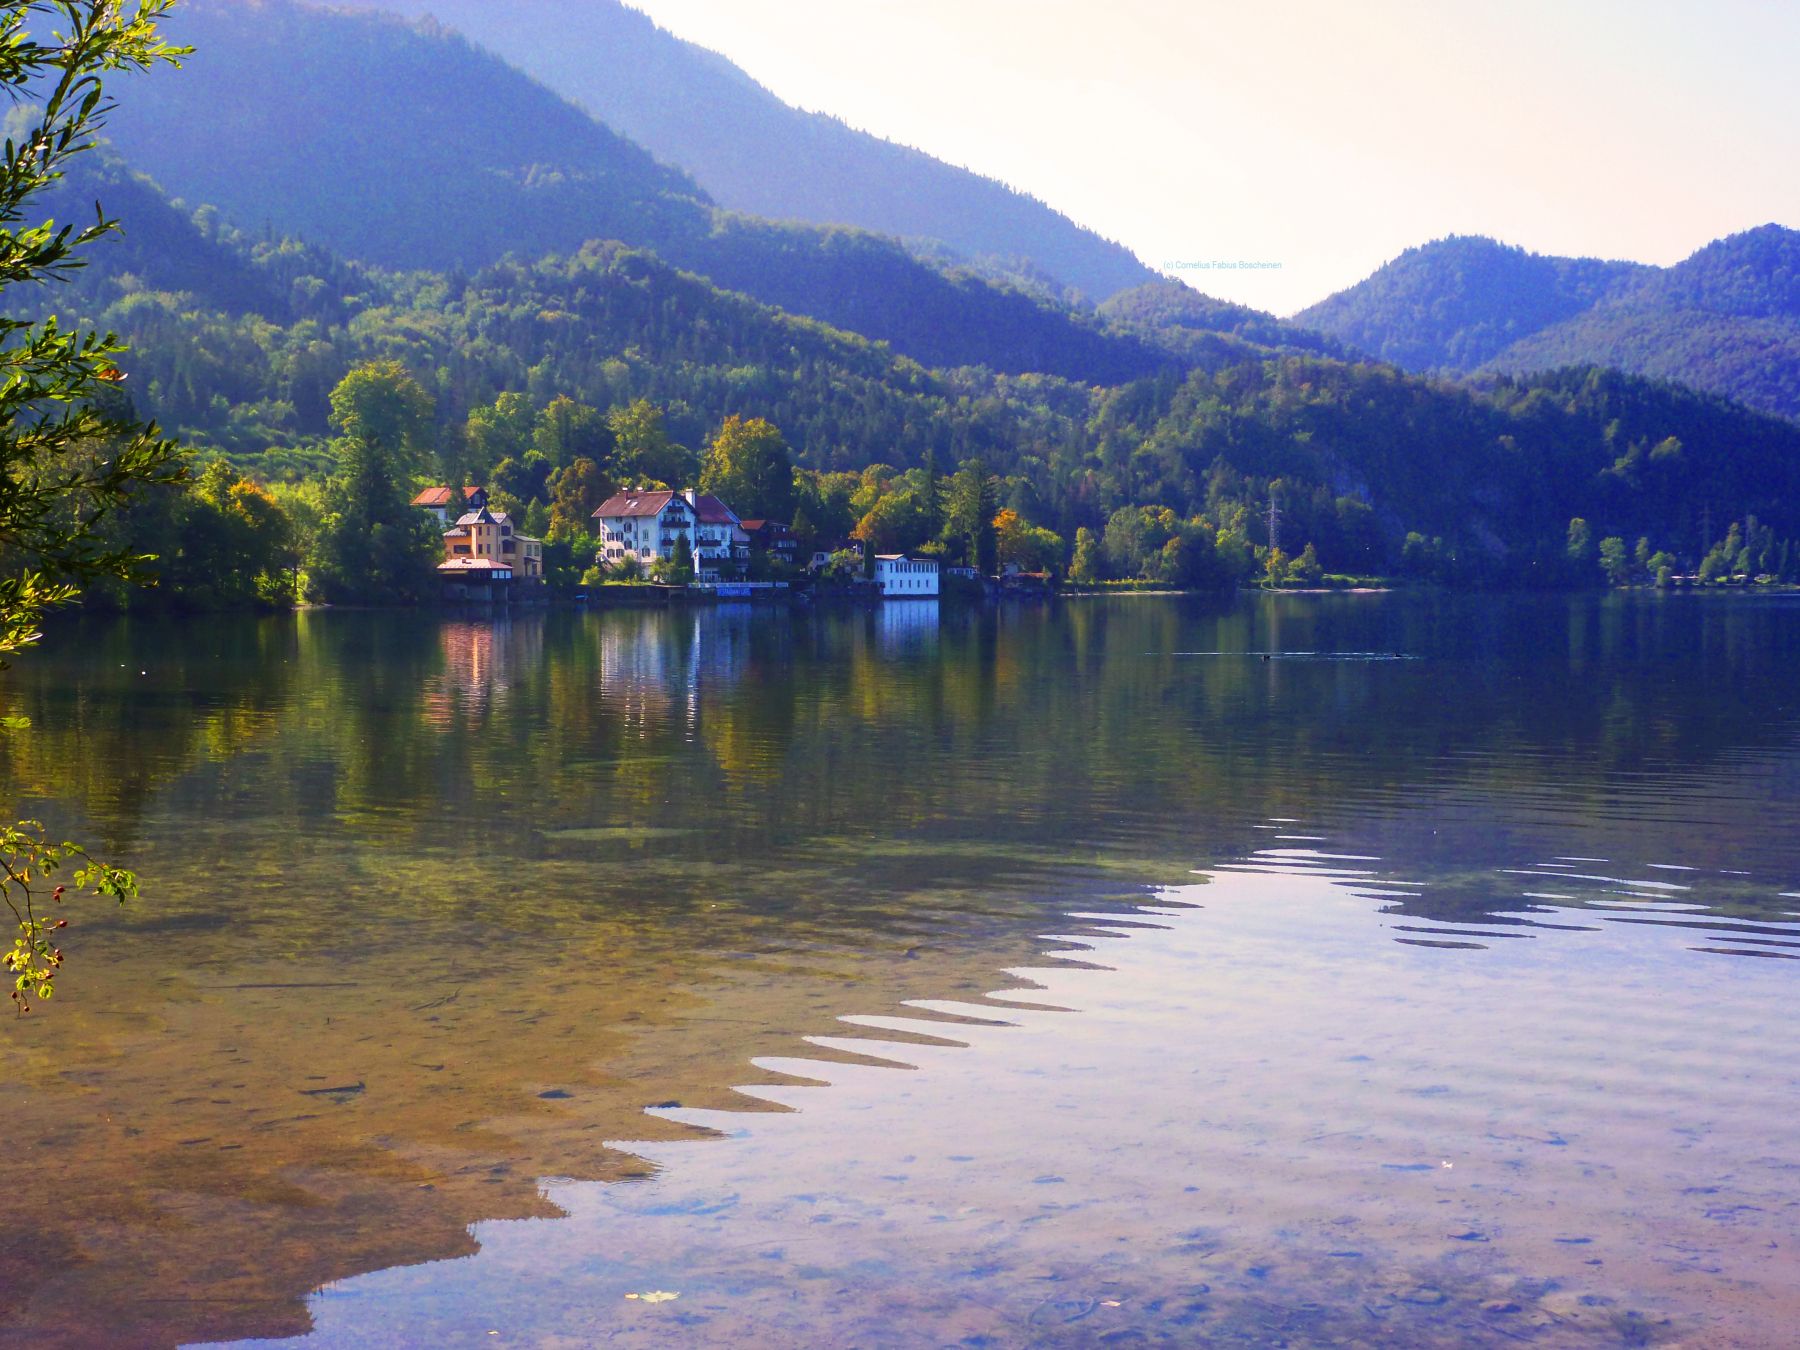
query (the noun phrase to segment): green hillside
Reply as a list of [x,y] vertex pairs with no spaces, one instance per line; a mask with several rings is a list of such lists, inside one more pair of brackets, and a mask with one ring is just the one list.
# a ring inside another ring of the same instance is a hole
[[1081,227],[1034,198],[913,149],[852,129],[836,118],[790,107],[723,57],[672,36],[639,11],[611,0],[357,0],[352,8],[437,17],[573,101],[663,160],[686,170],[723,206],[755,216],[858,227],[901,238],[940,241],[962,257],[1010,273],[1039,276],[1099,300],[1152,279],[1152,273],[1128,250]]
[[1520,373],[1577,363],[1598,364],[1685,383],[1782,416],[1800,418],[1800,233],[1770,225],[1716,242],[1671,269],[1651,269],[1614,296],[1580,314],[1517,342],[1490,360],[1491,370]]
[[1410,250],[1365,281],[1295,316],[1295,321],[1412,371],[1532,373],[1570,366],[1602,366],[1682,383],[1783,417],[1800,417],[1800,233],[1769,224],[1716,242],[1672,268],[1540,256],[1478,238],[1453,238]]
[[1472,371],[1520,340],[1586,310],[1642,270],[1635,264],[1543,256],[1478,236],[1454,236],[1406,251],[1367,279],[1293,316],[1296,324],[1323,332],[1351,347],[1413,371]]
[[110,134],[129,162],[192,207],[208,203],[243,231],[296,236],[345,256],[396,270],[472,271],[505,258],[572,252],[591,240],[620,240],[763,301],[883,340],[921,362],[1110,382],[1142,375],[1177,358],[1146,341],[1109,333],[1096,321],[1037,296],[925,263],[894,240],[855,230],[772,223],[717,210],[694,183],[503,62],[435,24],[317,9],[283,0],[189,0],[171,28],[198,49],[180,78],[145,83],[113,121]]
[[[428,387],[441,470],[485,477],[502,469],[491,430],[500,409],[534,416],[560,396],[603,411],[646,399],[662,408],[672,438],[696,449],[730,416],[763,417],[782,429],[800,467],[855,475],[874,463],[913,473],[979,459],[1002,478],[1004,503],[1068,543],[1084,527],[1103,537],[1141,536],[1118,516],[1152,506],[1247,545],[1263,538],[1261,517],[1272,494],[1280,502],[1290,545],[1313,544],[1323,566],[1356,571],[1401,570],[1458,582],[1559,584],[1571,578],[1565,538],[1571,518],[1695,561],[1726,522],[1752,514],[1785,537],[1800,536],[1800,428],[1670,384],[1596,370],[1491,382],[1478,389],[1222,335],[1237,360],[1097,387],[1051,378],[930,369],[865,338],[769,307],[614,242],[533,261],[504,261],[466,276],[374,270],[292,242],[238,235],[203,213],[197,223],[167,208],[141,211],[123,241],[100,246],[94,267],[52,297],[61,313],[118,329],[136,348],[126,364],[134,399],[200,449],[218,450],[264,480],[316,476],[336,463],[327,419],[331,389],[359,362],[399,358]],[[1266,319],[1203,302],[1189,317],[1256,332]],[[1139,299],[1146,318],[1190,305],[1173,292]],[[153,199],[155,189],[110,167],[109,178]],[[1125,573],[1151,564],[1126,551]]]

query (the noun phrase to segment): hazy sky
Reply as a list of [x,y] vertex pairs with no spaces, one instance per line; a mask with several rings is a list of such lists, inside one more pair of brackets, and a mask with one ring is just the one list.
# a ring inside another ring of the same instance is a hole
[[1147,263],[1279,263],[1279,269],[1185,271],[1202,290],[1287,313],[1355,281],[1408,246],[1450,233],[1485,233],[1538,251],[1674,262],[1715,237],[1772,221],[1800,228],[1800,0],[1237,0],[630,0],[675,33],[722,52],[785,99],[1012,183],[1134,249]]

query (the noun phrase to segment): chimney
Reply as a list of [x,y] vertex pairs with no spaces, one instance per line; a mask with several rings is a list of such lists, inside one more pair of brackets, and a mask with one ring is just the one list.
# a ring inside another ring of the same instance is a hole
[[689,488],[682,493],[682,495],[690,506],[697,508],[697,490],[693,488]]

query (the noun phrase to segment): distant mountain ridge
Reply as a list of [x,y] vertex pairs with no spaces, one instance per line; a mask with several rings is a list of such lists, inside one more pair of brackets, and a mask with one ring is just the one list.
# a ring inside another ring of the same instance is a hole
[[1453,237],[1407,251],[1364,281],[1296,315],[1293,320],[1414,372],[1530,374],[1569,366],[1601,366],[1686,384],[1787,418],[1800,418],[1800,233],[1772,224],[1715,241],[1673,268],[1540,256],[1484,238]]
[[186,0],[169,24],[171,36],[198,48],[179,78],[143,82],[114,117],[108,132],[128,163],[192,207],[210,203],[241,230],[296,235],[351,258],[393,268],[467,273],[511,255],[527,258],[574,251],[590,240],[618,240],[763,302],[892,344],[900,352],[932,367],[985,366],[1007,373],[1046,373],[1102,384],[1185,363],[1178,354],[1040,296],[922,261],[895,240],[859,230],[771,222],[720,210],[697,184],[496,56],[433,21],[316,7],[291,0]]
[[1153,279],[1155,274],[1124,247],[1078,225],[1051,207],[990,178],[942,162],[920,151],[853,129],[837,118],[792,108],[723,56],[663,31],[649,16],[613,0],[336,0],[349,8],[434,17],[481,43],[671,165],[681,166],[722,206],[763,217],[859,227],[908,239],[940,241],[967,259],[1019,275],[1041,274],[1097,302]]
[[1596,364],[1686,383],[1786,417],[1800,418],[1800,232],[1769,224],[1713,243],[1670,269],[1650,269],[1591,309],[1520,340],[1487,363],[1490,370],[1522,374],[1578,363]]
[[1453,236],[1405,251],[1362,282],[1294,315],[1293,322],[1324,332],[1364,352],[1412,371],[1473,371],[1517,341],[1582,312],[1632,279],[1642,268],[1637,264],[1539,255],[1480,236]]

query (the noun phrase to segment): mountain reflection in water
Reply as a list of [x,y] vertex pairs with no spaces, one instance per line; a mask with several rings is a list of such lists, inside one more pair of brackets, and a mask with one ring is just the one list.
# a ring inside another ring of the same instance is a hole
[[[1782,1111],[1796,1084],[1782,1015],[1793,981],[1792,953],[1799,857],[1794,609],[1777,602],[1251,598],[1230,607],[1137,598],[983,615],[608,614],[471,625],[342,613],[243,623],[73,625],[0,684],[0,711],[30,714],[39,730],[0,746],[16,805],[104,843],[153,880],[141,906],[83,918],[66,1004],[2,1040],[13,1140],[0,1172],[16,1212],[0,1245],[0,1341],[126,1345],[306,1333],[325,1344],[586,1343],[604,1337],[746,1343],[1131,1341],[1765,1343],[1791,1318],[1799,1181]],[[1410,660],[1259,660],[1267,652],[1400,654]]]

